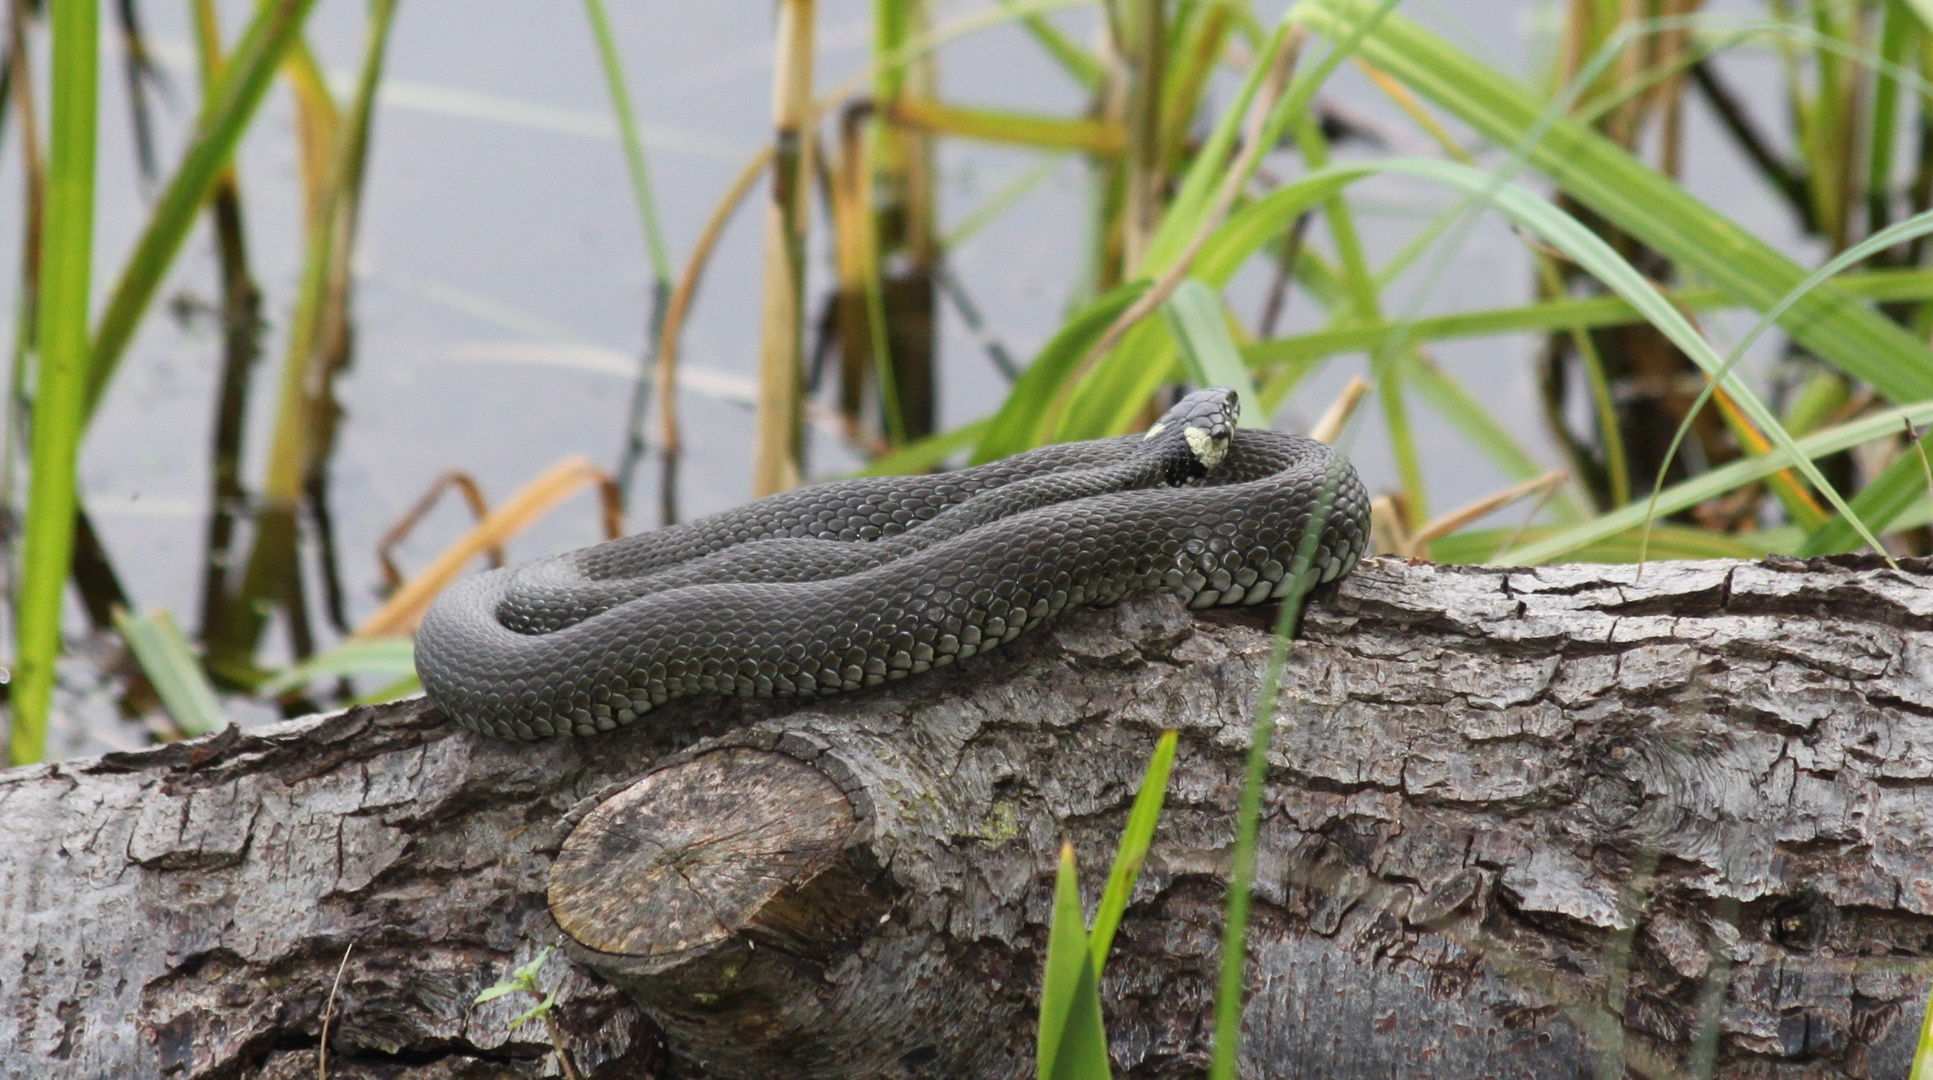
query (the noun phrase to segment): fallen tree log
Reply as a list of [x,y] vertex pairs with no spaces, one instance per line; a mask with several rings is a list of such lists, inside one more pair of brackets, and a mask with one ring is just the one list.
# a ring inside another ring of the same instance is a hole
[[[1205,1064],[1232,814],[1269,639],[1262,611],[1191,614],[1160,597],[1075,615],[964,667],[814,704],[694,702],[602,739],[513,746],[459,732],[418,701],[0,775],[0,1076],[314,1076],[326,1011],[330,1077],[556,1076],[546,1025],[507,1026],[532,1000],[518,994],[473,1007],[475,995],[557,940],[568,946],[537,978],[558,992],[557,1035],[585,1077],[1022,1076],[1032,1073],[1031,1027],[1059,840],[1075,841],[1093,900],[1155,737],[1168,726],[1183,734],[1167,810],[1102,984],[1117,1076],[1196,1076]],[[1315,601],[1288,661],[1263,823],[1242,1062],[1246,1076],[1566,1077],[1592,1075],[1787,1077],[1905,1077],[1933,953],[1933,567],[1793,561],[1497,570],[1377,561]]]

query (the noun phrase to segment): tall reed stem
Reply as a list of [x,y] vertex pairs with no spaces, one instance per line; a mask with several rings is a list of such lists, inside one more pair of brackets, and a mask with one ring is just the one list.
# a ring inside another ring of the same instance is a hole
[[73,551],[78,449],[85,418],[88,365],[88,317],[95,185],[98,73],[98,0],[51,0],[52,56],[52,109],[38,312],[39,358],[31,446],[32,464],[23,557],[23,575],[16,616],[17,647],[8,757],[16,765],[42,759],[60,641],[62,602]]

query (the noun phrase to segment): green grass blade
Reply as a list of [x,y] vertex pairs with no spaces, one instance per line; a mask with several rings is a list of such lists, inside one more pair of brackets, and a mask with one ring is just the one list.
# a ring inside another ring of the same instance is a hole
[[[1874,531],[1882,533],[1902,527],[1897,521],[1916,501],[1927,494],[1927,487],[1917,455],[1909,450],[1869,482],[1850,502],[1854,513]],[[1842,553],[1858,549],[1863,541],[1850,522],[1843,516],[1836,516],[1806,537],[1795,554],[1806,556]]]
[[1236,820],[1236,837],[1232,852],[1215,1011],[1210,1077],[1214,1080],[1235,1080],[1239,1047],[1246,966],[1246,942],[1264,786],[1269,766],[1269,751],[1275,731],[1279,693],[1290,646],[1290,635],[1296,626],[1307,591],[1313,559],[1333,505],[1339,473],[1332,470],[1312,511],[1289,570],[1296,585],[1280,604],[1269,655],[1257,697]]
[[669,287],[673,272],[656,207],[645,153],[624,75],[620,53],[602,0],[584,0],[593,31],[625,154],[628,170],[655,279]]
[[1169,728],[1159,739],[1130,812],[1129,818],[1098,908],[1090,936],[1090,948],[1096,973],[1104,972],[1111,945],[1152,841],[1153,835],[1163,804],[1178,745],[1178,732]]
[[[1768,453],[1737,460],[1667,489],[1659,495],[1655,515],[1667,516],[1792,466],[1795,462],[1785,449],[1776,447]],[[1592,543],[1642,525],[1651,515],[1644,504],[1632,504],[1545,539],[1500,553],[1491,562],[1510,564],[1536,564],[1559,558]],[[1918,424],[1933,422],[1933,402],[1923,402],[1888,410],[1829,428],[1797,441],[1798,452],[1810,460],[1898,433],[1907,418]]]
[[76,464],[85,415],[88,360],[87,329],[93,238],[98,102],[98,5],[95,0],[51,0],[52,102],[39,283],[38,370],[31,436],[31,466],[21,578],[16,609],[16,670],[12,681],[9,756],[14,765],[42,759],[60,645],[62,603],[71,560],[77,496]]
[[[1841,253],[1811,273],[1761,316],[1750,332],[1739,341],[1687,411],[1674,434],[1654,481],[1652,496],[1654,502],[1663,485],[1667,469],[1700,412],[1723,381],[1743,358],[1750,346],[1787,311],[1812,291],[1841,271],[1880,251],[1933,232],[1933,211],[1928,211],[1885,229]],[[1858,513],[1835,500],[1847,525],[1881,551]],[[1790,438],[1783,425],[1778,424],[1778,433]],[[1815,524],[1816,516],[1812,520],[1800,519],[1805,524]]]
[[1131,306],[1149,286],[1145,281],[1120,286],[1101,296],[1066,323],[1016,381],[1008,397],[992,420],[970,459],[976,464],[1001,458],[1038,445],[1046,440],[1048,421],[1063,384],[1076,373],[1083,357],[1121,313]]
[[269,0],[259,5],[198,122],[195,135],[152,212],[141,237],[124,268],[95,331],[86,377],[85,416],[91,416],[115,371],[119,361],[187,235],[203,203],[214,188],[288,49],[296,40],[316,0]]
[[[1653,523],[1649,549],[1649,559],[1757,559],[1769,554],[1791,554],[1804,535],[1793,527],[1732,536],[1669,523]],[[1509,528],[1470,530],[1430,541],[1431,559],[1444,564],[1480,564],[1492,561],[1506,545],[1538,543],[1561,534],[1563,526],[1533,526],[1525,529]],[[1639,527],[1593,542],[1566,553],[1567,561],[1601,563],[1638,563],[1646,551],[1643,528]]]
[[[1022,25],[1061,66],[1065,72],[1089,92],[1098,92],[1104,84],[1107,73],[1105,64],[1096,56],[1070,39],[1042,15],[1036,12],[1021,16]],[[1014,7],[1013,0],[1000,0],[1001,6]]]
[[1096,977],[1081,904],[1075,858],[1072,843],[1063,843],[1058,867],[1054,913],[1050,931],[1039,1018],[1038,1075],[1044,1080],[1084,1080],[1109,1076],[1106,1043]]
[[255,690],[260,696],[273,697],[304,687],[318,680],[356,674],[369,674],[399,678],[414,675],[413,641],[401,638],[380,638],[362,641],[349,641],[280,672]]
[[[1933,994],[1930,994],[1928,1004],[1913,1057],[1909,1080],[1933,1080]],[[1923,3],[1933,8],[1933,0],[1915,0],[1916,3]]]
[[[1766,311],[1806,275],[1796,264],[1606,138],[1569,118],[1552,121],[1539,139],[1527,147],[1527,161],[1581,203],[1682,268],[1703,277],[1742,305]],[[1542,105],[1530,91],[1400,16],[1390,14],[1361,36],[1358,47],[1362,56],[1500,146],[1515,147],[1542,123]],[[1852,377],[1866,380],[1893,402],[1933,399],[1933,352],[1882,315],[1857,303],[1840,288],[1828,285],[1810,292],[1787,312],[1780,324],[1796,339]],[[1290,16],[1334,38],[1357,33],[1378,11],[1368,0],[1302,0]]]
[[[1407,340],[1417,343],[1485,337],[1514,333],[1544,333],[1557,330],[1601,328],[1637,324],[1645,321],[1635,308],[1618,296],[1576,299],[1566,298],[1519,306],[1422,317],[1402,323],[1386,322],[1328,328],[1310,333],[1253,343],[1242,347],[1245,360],[1252,365],[1302,361],[1373,349],[1401,328]],[[1922,300],[1933,296],[1933,271],[1888,269],[1842,275],[1834,284],[1849,296],[1878,301]],[[1695,312],[1742,307],[1719,289],[1694,288],[1673,291],[1669,297],[1681,308]]]
[[114,623],[171,716],[184,733],[192,737],[211,733],[228,727],[228,717],[195,652],[174,621],[166,608],[133,616],[121,608],[114,611]]
[[992,422],[991,418],[985,418],[929,436],[885,454],[850,474],[854,477],[906,475],[929,471],[952,455],[977,443],[985,434]]
[[1192,277],[1182,281],[1162,307],[1193,380],[1201,387],[1222,386],[1236,391],[1243,406],[1240,427],[1267,428],[1268,421],[1252,378],[1234,341],[1220,297],[1204,283]]

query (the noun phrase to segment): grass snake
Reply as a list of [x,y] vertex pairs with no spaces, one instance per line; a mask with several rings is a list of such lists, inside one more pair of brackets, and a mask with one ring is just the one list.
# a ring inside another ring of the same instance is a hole
[[1144,435],[1049,446],[985,465],[933,475],[853,479],[796,489],[706,518],[463,580],[439,595],[416,634],[416,665],[427,693],[450,718],[484,734],[522,740],[610,731],[677,697],[704,694],[796,698],[854,690],[969,658],[1011,639],[1071,606],[1112,604],[1132,592],[1166,588],[1194,608],[1278,600],[1293,590],[1298,553],[1308,561],[1307,583],[1334,581],[1354,567],[1368,541],[1368,497],[1348,460],[1323,443],[1295,435],[1236,427],[1240,403],[1233,391],[1217,388],[1190,393]]

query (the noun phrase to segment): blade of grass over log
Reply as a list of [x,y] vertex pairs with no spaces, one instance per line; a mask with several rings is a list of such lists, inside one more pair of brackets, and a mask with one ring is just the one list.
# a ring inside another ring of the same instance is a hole
[[1246,944],[1264,787],[1269,766],[1269,750],[1275,730],[1279,695],[1291,642],[1309,586],[1314,558],[1333,506],[1340,475],[1332,469],[1312,510],[1289,570],[1294,584],[1288,596],[1280,603],[1269,654],[1254,710],[1244,777],[1237,810],[1236,835],[1231,861],[1213,1031],[1210,1080],[1235,1080],[1239,1048],[1246,964]]
[[210,191],[219,179],[276,71],[296,40],[316,0],[269,0],[261,4],[223,69],[221,82],[198,119],[195,135],[153,211],[132,255],[123,269],[95,331],[86,376],[86,416],[91,416],[115,371],[119,361]]
[[[1680,311],[1600,237],[1553,204],[1520,187],[1498,183],[1493,175],[1451,162],[1416,159],[1393,159],[1331,168],[1285,186],[1244,208],[1210,239],[1196,266],[1203,279],[1223,282],[1270,237],[1281,232],[1319,196],[1361,177],[1385,172],[1409,175],[1432,181],[1488,204],[1521,226],[1531,230],[1640,310],[1651,323],[1729,394],[1765,436],[1789,455],[1793,464],[1842,515],[1848,513],[1847,504],[1808,457],[1794,452],[1794,442],[1768,407],[1734,374]],[[1805,292],[1788,310],[1797,311],[1824,288]],[[1878,543],[1854,516],[1852,524],[1869,543]]]
[[[1736,460],[1663,490],[1653,511],[1638,503],[1614,510],[1586,523],[1562,530],[1546,539],[1498,553],[1491,562],[1528,565],[1552,561],[1601,540],[1641,526],[1651,516],[1668,516],[1792,466],[1794,458],[1782,447],[1765,454]],[[1800,455],[1813,460],[1898,433],[1905,418],[1922,425],[1933,421],[1933,402],[1923,402],[1879,412],[1817,432],[1795,442]]]
[[[1923,1017],[1919,1035],[1913,1057],[1909,1080],[1933,1080],[1933,994],[1929,994],[1927,1009]],[[1916,5],[1923,3],[1933,8],[1933,0],[1915,0]],[[1929,21],[1929,26],[1933,26],[1933,21]]]
[[1063,842],[1057,871],[1055,903],[1041,997],[1038,1043],[1038,1076],[1043,1080],[1103,1080],[1111,1075],[1095,965],[1091,952],[1080,897],[1073,844]]
[[[1693,271],[1745,306],[1766,311],[1806,275],[1797,265],[1606,138],[1567,117],[1550,122],[1540,138],[1526,147],[1528,163],[1581,203],[1686,270]],[[1291,19],[1336,38],[1355,36],[1362,57],[1501,146],[1516,147],[1543,122],[1543,107],[1529,91],[1398,14],[1383,15],[1366,0],[1302,0],[1291,12]],[[1849,375],[1868,381],[1893,402],[1933,399],[1933,352],[1898,326],[1830,285],[1808,292],[1780,322],[1793,337]]]
[[1138,790],[1097,911],[1090,937],[1092,960],[1097,979],[1105,969],[1112,942],[1133,892],[1140,871],[1147,855],[1164,801],[1178,745],[1178,731],[1169,728],[1160,737]]
[[230,723],[213,686],[209,683],[200,660],[166,608],[134,615],[118,608],[113,616],[115,625],[172,718],[184,734],[192,737],[220,731]]
[[16,623],[16,650],[10,702],[9,755],[12,764],[33,763],[43,758],[61,631],[62,602],[71,561],[77,502],[76,462],[86,415],[88,364],[87,326],[93,239],[98,90],[98,5],[95,0],[52,0],[52,106],[39,283],[38,368],[31,438],[31,470]]

